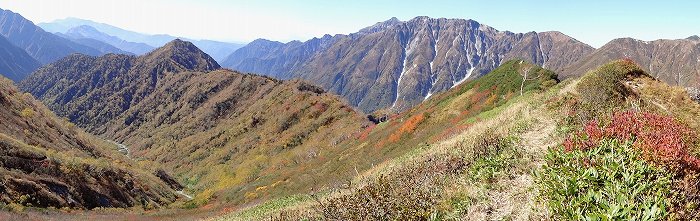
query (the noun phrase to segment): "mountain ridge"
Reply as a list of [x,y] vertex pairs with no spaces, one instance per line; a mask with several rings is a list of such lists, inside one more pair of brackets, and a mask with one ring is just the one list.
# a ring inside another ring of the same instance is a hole
[[593,70],[597,67],[613,60],[626,58],[632,60],[648,73],[653,73],[653,77],[672,85],[686,87],[700,88],[700,60],[696,58],[700,56],[700,41],[693,40],[692,35],[690,38],[682,39],[662,39],[651,41],[645,41],[632,38],[619,38],[611,41],[584,58],[568,67],[562,73],[562,77],[567,78],[582,76],[587,72]]
[[20,81],[40,66],[39,62],[37,61],[22,49],[14,45],[2,36],[0,36],[0,75],[4,76],[16,82]]
[[152,46],[142,43],[129,42],[118,38],[113,36],[108,35],[98,30],[91,26],[85,25],[74,27],[61,34],[63,34],[75,38],[83,38],[92,39],[106,43],[125,51],[138,55],[144,54],[154,49]]
[[[289,176],[296,171],[312,175],[314,170],[337,170],[337,168],[323,166],[330,158],[312,156],[304,157],[306,152],[335,156],[348,148],[337,144],[352,140],[348,137],[370,123],[365,116],[345,103],[336,95],[331,94],[318,87],[300,80],[283,81],[264,76],[244,74],[220,68],[216,62],[188,41],[175,40],[143,56],[110,54],[99,57],[76,54],[41,68],[21,84],[22,88],[36,95],[60,116],[64,116],[77,125],[97,135],[111,139],[128,146],[130,155],[149,168],[163,168],[172,173],[188,189],[197,194],[187,205],[195,207],[206,204],[219,198],[224,202],[242,203],[252,199],[268,198],[265,196],[251,196],[255,185],[280,185],[285,188],[273,188],[272,195],[303,191],[312,184],[305,176]],[[329,180],[341,175],[329,172],[324,177]],[[292,164],[289,156],[298,155]],[[259,159],[270,158],[269,162]],[[257,175],[260,179],[250,180]]]
[[354,105],[366,112],[389,108],[399,111],[404,110],[419,103],[431,94],[444,91],[466,80],[477,78],[495,68],[503,61],[519,58],[559,71],[569,64],[592,52],[593,48],[581,42],[558,32],[526,33],[514,33],[506,31],[500,31],[472,20],[459,19],[431,18],[423,16],[403,22],[393,19],[373,25],[362,31],[346,35],[325,36],[321,38],[314,38],[306,42],[292,42],[281,45],[269,42],[265,45],[251,44],[234,52],[222,64],[226,67],[241,71],[265,74],[282,79],[301,78],[315,83],[334,93],[341,95]]
[[125,111],[131,106],[136,104],[153,91],[158,81],[168,74],[175,74],[185,71],[210,71],[221,68],[214,60],[191,43],[176,39],[162,47],[141,56],[110,54],[99,57],[75,54],[41,68],[19,84],[21,89],[31,93],[44,102],[48,107],[59,115],[65,117],[91,132],[97,127]]
[[59,59],[65,56],[77,52],[92,55],[100,55],[99,51],[93,48],[79,44],[52,34],[45,31],[20,15],[9,10],[0,9],[0,33],[15,45],[24,49],[30,55],[43,64],[46,64]]
[[[201,39],[200,40],[190,39],[163,34],[150,35],[127,30],[111,25],[83,19],[75,18],[68,18],[64,19],[59,19],[52,22],[37,24],[51,32],[56,32],[65,33],[72,28],[85,25],[90,26],[105,34],[109,35],[128,42],[148,44],[151,48],[160,47],[175,39],[181,39],[189,41],[193,43],[218,61],[223,61],[230,53],[243,46],[245,44],[216,41]],[[134,53],[138,55],[143,53]],[[122,48],[126,50],[127,48]]]

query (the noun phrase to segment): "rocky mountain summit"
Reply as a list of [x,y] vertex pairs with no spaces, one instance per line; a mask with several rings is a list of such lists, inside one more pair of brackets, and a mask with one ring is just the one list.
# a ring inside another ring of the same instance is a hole
[[406,21],[400,21],[395,18],[371,26],[349,35],[329,35],[304,42],[293,41],[285,44],[263,40],[257,40],[231,54],[222,65],[241,71],[259,73],[282,79],[301,78],[318,84],[331,92],[341,95],[354,105],[367,112],[388,108],[395,110],[404,110],[417,104],[436,93],[444,91],[469,79],[478,78],[499,66],[502,62],[513,59],[523,59],[556,71],[559,71],[592,52],[593,48],[559,32],[542,32],[514,33],[506,31],[500,31],[472,20],[419,17]]

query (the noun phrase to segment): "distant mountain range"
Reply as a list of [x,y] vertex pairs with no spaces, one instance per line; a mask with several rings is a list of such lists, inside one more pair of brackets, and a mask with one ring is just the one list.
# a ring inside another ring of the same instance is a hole
[[[85,55],[96,56],[110,53],[119,54],[129,54],[142,55],[177,38],[169,35],[148,35],[127,31],[116,27],[84,20],[74,19],[67,19],[44,25],[55,34],[45,31],[20,15],[11,11],[0,9],[0,35],[7,39],[11,43],[2,48],[7,56],[0,57],[0,74],[16,81],[21,80],[29,73],[35,70],[39,66],[33,63],[47,64],[77,52]],[[242,44],[229,43],[206,40],[193,41],[216,59],[223,59],[241,46]],[[18,54],[12,45],[25,51],[32,59]],[[120,37],[138,40],[137,42],[124,40]],[[9,56],[10,52],[17,56]],[[61,30],[59,33],[51,30]],[[98,28],[108,31],[100,31]]]
[[[695,36],[684,39],[646,42],[627,38],[614,40],[597,50],[564,34],[555,31],[538,33],[516,33],[500,31],[472,20],[418,17],[406,22],[394,18],[376,24],[347,35],[327,35],[304,42],[296,41],[285,43],[259,39],[239,49],[242,45],[238,44],[204,40],[193,42],[196,46],[226,67],[244,72],[258,73],[281,79],[301,78],[319,85],[331,92],[341,95],[353,105],[366,112],[388,109],[395,111],[401,111],[420,103],[434,94],[444,91],[467,80],[478,78],[501,64],[504,60],[523,59],[556,71],[563,77],[578,76],[593,68],[612,60],[629,57],[660,79],[674,85],[696,88],[700,88],[700,67],[696,58],[700,37]],[[21,48],[42,65],[73,53],[100,55],[109,53],[142,55],[176,38],[169,35],[149,35],[126,30],[106,24],[75,18],[69,18],[39,25],[57,35],[45,32],[17,14],[9,11],[2,11],[0,22],[2,33],[12,44]],[[36,68],[33,61],[21,56],[13,56],[14,61],[5,61],[4,75],[17,81]]]
[[[50,32],[67,34],[70,33],[77,33],[83,36],[103,41],[113,45],[123,50],[139,55],[146,53],[156,47],[160,47],[169,42],[175,39],[180,39],[192,42],[199,48],[211,56],[218,61],[223,61],[227,56],[240,47],[244,46],[244,44],[205,40],[195,40],[167,35],[160,34],[156,35],[149,35],[127,30],[107,24],[76,18],[67,18],[58,20],[48,23],[41,23],[37,25]],[[134,45],[139,43],[145,44],[151,47],[142,47],[145,45]]]
[[[30,73],[43,64],[49,63],[73,53],[81,53],[91,55],[97,55],[104,54],[103,50],[117,49],[109,46],[103,43],[92,41],[83,41],[83,39],[69,40],[44,31],[20,15],[11,11],[0,9],[0,56],[0,74],[12,80],[17,82],[23,79]],[[99,50],[90,46],[101,47]]]
[[60,37],[47,32],[36,26],[30,21],[18,14],[8,10],[0,10],[0,34],[6,38],[15,45],[25,50],[31,56],[41,63],[46,64],[55,61],[73,53],[80,53],[88,55],[100,55],[101,53],[95,49]]
[[103,42],[133,54],[140,55],[147,53],[155,48],[145,43],[140,43],[130,42],[123,40],[113,36],[108,35],[99,31],[93,27],[85,25],[81,25],[70,29],[64,33],[56,32],[57,34],[61,34],[74,39],[91,39]]
[[133,53],[126,51],[120,49],[114,46],[101,41],[90,38],[78,38],[59,33],[55,33],[56,35],[61,37],[83,45],[88,46],[99,51],[101,55],[102,54],[114,53],[117,54],[133,54]]
[[606,44],[581,60],[569,66],[560,73],[563,77],[578,77],[595,68],[612,60],[624,58],[628,58],[634,61],[647,72],[652,74],[656,78],[674,86],[700,88],[700,39],[696,36],[692,36],[688,38],[672,40],[665,39],[652,41],[645,41],[628,38],[624,38],[616,39]]
[[282,79],[301,78],[318,84],[332,92],[341,95],[354,105],[367,112],[388,108],[395,110],[404,110],[422,102],[433,94],[444,91],[467,80],[478,78],[499,66],[503,61],[519,58],[558,71],[593,52],[593,48],[559,32],[527,33],[515,33],[500,31],[472,20],[418,17],[404,22],[394,18],[348,35],[325,36],[304,42],[294,41],[286,44],[264,40],[257,40],[231,54],[222,64],[226,67],[246,72],[259,73]]
[[17,82],[23,79],[30,73],[40,66],[40,63],[33,58],[22,49],[14,45],[2,36],[0,36],[0,74],[12,80]]

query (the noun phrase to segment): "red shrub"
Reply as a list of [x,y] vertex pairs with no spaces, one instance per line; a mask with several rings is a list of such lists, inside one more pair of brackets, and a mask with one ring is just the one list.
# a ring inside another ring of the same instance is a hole
[[566,151],[571,151],[575,149],[586,149],[594,146],[598,144],[605,136],[603,129],[599,125],[597,121],[590,121],[584,126],[583,130],[575,133],[575,135],[570,137],[565,140],[563,144]]
[[453,125],[457,124],[461,121],[468,117],[469,116],[471,116],[471,108],[469,108],[465,110],[460,112],[459,114],[450,120],[450,123]]
[[565,140],[564,144],[565,150],[570,151],[576,149],[585,149],[598,144],[601,139],[610,138],[621,140],[630,140],[634,141],[633,146],[642,152],[646,159],[650,161],[668,166],[674,169],[683,169],[687,168],[695,170],[700,170],[700,160],[690,154],[689,149],[695,146],[698,141],[695,132],[686,126],[671,117],[645,112],[641,113],[628,111],[626,112],[618,112],[613,115],[610,123],[602,127],[595,121],[591,121],[585,126],[583,131],[578,132],[575,136],[570,137]]
[[398,141],[404,133],[413,133],[419,124],[423,122],[424,118],[425,118],[423,113],[422,113],[415,115],[410,118],[399,128],[392,134],[390,135],[389,140],[391,143]]
[[488,91],[480,91],[482,92],[478,92],[471,96],[471,104],[475,104],[479,103],[483,100],[487,98],[491,93]]

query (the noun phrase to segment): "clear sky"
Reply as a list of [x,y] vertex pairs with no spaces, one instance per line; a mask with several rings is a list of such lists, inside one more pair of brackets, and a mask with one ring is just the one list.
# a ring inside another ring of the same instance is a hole
[[557,30],[598,48],[614,38],[631,37],[646,40],[684,38],[693,35],[700,35],[700,1],[662,1],[636,0],[580,1],[558,0],[522,1],[494,0],[490,1],[460,0],[449,1],[417,0],[282,0],[275,1],[255,0],[62,0],[0,0],[0,8],[12,10],[37,23],[68,17],[76,17],[111,24],[125,29],[154,34],[162,33],[191,38],[246,42],[259,38],[263,38],[280,41],[305,40],[325,34],[352,33],[362,28],[393,17],[405,20],[420,16],[472,19],[500,30],[519,32]]

